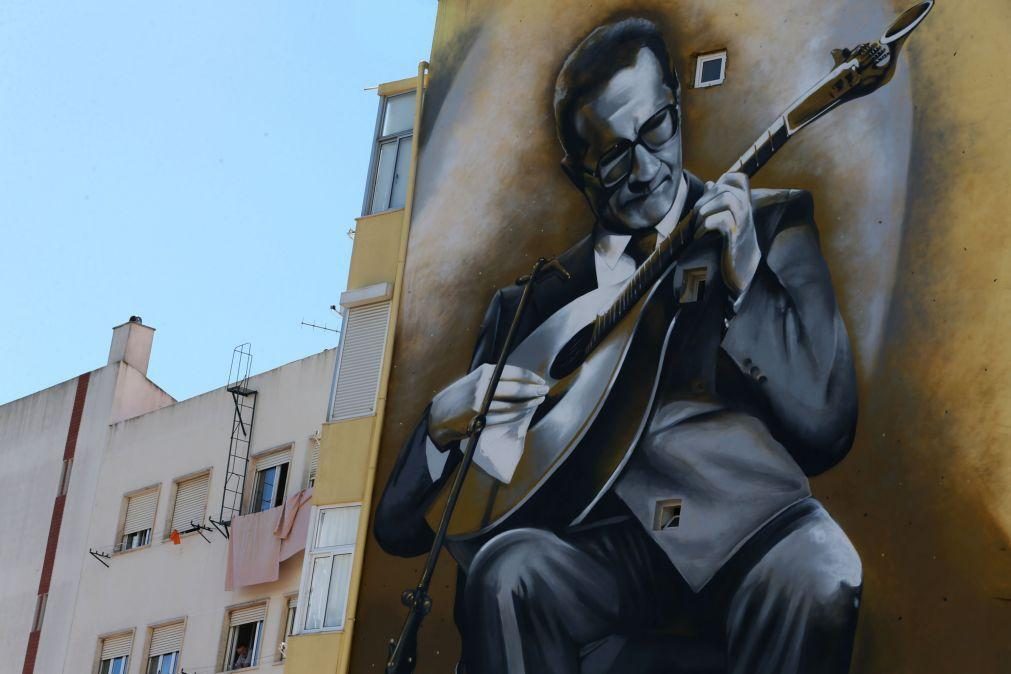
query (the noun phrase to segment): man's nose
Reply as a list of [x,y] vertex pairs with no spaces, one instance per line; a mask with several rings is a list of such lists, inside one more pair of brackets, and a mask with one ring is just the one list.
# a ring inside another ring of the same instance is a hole
[[640,144],[634,146],[633,159],[628,181],[631,191],[642,191],[647,189],[659,170],[662,164],[649,150]]

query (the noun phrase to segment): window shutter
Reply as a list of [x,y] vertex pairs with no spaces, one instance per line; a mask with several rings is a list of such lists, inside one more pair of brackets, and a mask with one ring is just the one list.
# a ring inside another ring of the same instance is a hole
[[177,488],[171,528],[180,531],[191,529],[191,522],[202,525],[209,491],[209,474],[204,474],[179,483]]
[[331,416],[331,420],[337,420],[370,415],[374,414],[390,312],[390,301],[385,301],[349,309],[344,333]]
[[104,638],[102,642],[101,660],[108,660],[120,657],[129,656],[132,648],[132,633],[127,632],[122,634]]
[[180,622],[169,625],[161,626],[153,628],[149,656],[155,656],[173,653],[180,651],[184,633],[184,623]]
[[258,472],[264,470],[286,463],[290,463],[291,455],[291,451],[279,451],[263,456],[255,458],[255,470]]
[[266,604],[257,605],[233,610],[230,615],[230,626],[233,627],[265,620],[266,611]]
[[311,451],[309,465],[309,470],[307,483],[307,487],[315,485],[316,476],[318,471],[318,467],[320,454],[320,442],[317,438],[310,441],[311,445]]
[[156,510],[159,491],[154,490],[129,497],[124,525],[123,534],[127,535],[148,529],[152,529]]

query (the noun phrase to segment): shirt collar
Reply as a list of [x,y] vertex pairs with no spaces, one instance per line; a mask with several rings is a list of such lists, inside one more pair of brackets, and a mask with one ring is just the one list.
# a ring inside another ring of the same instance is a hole
[[[610,232],[597,221],[594,232],[594,246],[595,256],[606,265],[608,269],[614,269],[625,250],[631,238],[629,234],[621,234]],[[684,173],[682,173],[674,202],[668,212],[656,227],[658,243],[669,236],[679,221],[687,198],[688,188]]]

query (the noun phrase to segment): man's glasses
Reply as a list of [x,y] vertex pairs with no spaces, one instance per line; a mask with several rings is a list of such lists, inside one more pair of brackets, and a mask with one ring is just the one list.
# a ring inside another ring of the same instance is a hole
[[657,151],[674,137],[678,130],[677,106],[670,103],[647,120],[641,127],[634,141],[622,139],[607,151],[599,158],[596,168],[592,173],[604,188],[612,188],[628,177],[632,168],[635,146],[641,144],[649,150]]

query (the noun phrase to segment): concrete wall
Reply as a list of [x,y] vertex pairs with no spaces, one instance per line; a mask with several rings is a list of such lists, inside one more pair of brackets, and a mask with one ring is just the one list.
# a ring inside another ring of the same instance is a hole
[[54,505],[59,489],[73,406],[80,378],[75,378],[0,407],[0,488],[8,499],[0,529],[0,569],[0,600],[5,608],[0,614],[0,648],[20,669],[32,625],[47,546],[55,547],[50,586],[34,670],[40,674],[62,672],[82,566],[87,558],[87,531],[110,421],[128,414],[159,408],[175,401],[129,364],[119,361],[89,373],[67,494],[56,529],[52,530]]
[[[988,0],[971,4],[940,2],[907,44],[896,77],[886,88],[819,121],[788,146],[754,181],[757,186],[806,188],[814,194],[821,241],[855,350],[862,412],[855,446],[843,464],[814,482],[814,490],[853,540],[864,561],[865,587],[853,671],[1003,671],[1011,659],[1007,635],[1011,630],[1011,453],[1007,451],[1009,403],[1009,236],[1004,200],[1006,167],[1011,163],[1011,92],[1006,83],[1011,60],[1000,42],[1011,17],[1008,2]],[[832,66],[828,50],[874,39],[910,0],[665,2],[660,0],[581,2],[442,0],[432,54],[431,85],[419,130],[422,146],[392,378],[377,470],[379,490],[427,400],[465,370],[483,311],[493,291],[526,271],[537,256],[556,254],[587,233],[593,216],[559,169],[551,101],[555,74],[568,51],[593,27],[619,14],[645,14],[662,22],[683,79],[688,80],[694,54],[725,46],[730,51],[727,83],[714,89],[684,91],[686,168],[709,180],[718,176],[796,95]],[[404,617],[399,592],[415,583],[423,560],[389,558],[369,538],[350,670],[365,673],[382,667],[386,640],[397,633]],[[434,582],[435,609],[421,634],[420,657],[427,671],[450,671],[459,651],[452,617],[454,568],[446,557]]]
[[[147,627],[179,617],[187,621],[180,665],[189,672],[204,674],[220,669],[227,606],[266,598],[269,602],[260,657],[267,671],[281,671],[265,663],[274,662],[286,612],[286,596],[297,593],[302,559],[300,554],[282,563],[279,581],[225,592],[224,588],[227,542],[220,534],[204,532],[211,542],[207,543],[196,533],[186,535],[178,547],[166,539],[174,480],[208,468],[212,471],[207,514],[218,518],[232,419],[232,398],[223,388],[113,425],[104,453],[93,507],[83,528],[87,546],[107,549],[115,544],[125,494],[154,484],[161,487],[151,546],[113,555],[108,569],[88,557],[82,572],[68,647],[67,665],[61,671],[71,674],[91,671],[100,635],[128,629],[137,629],[130,665],[131,674],[144,671]],[[253,377],[249,386],[258,391],[251,454],[293,443],[288,482],[288,494],[303,487],[310,454],[310,438],[323,420],[335,362],[335,350],[330,350]]]
[[[62,459],[77,382],[73,379],[0,407],[0,493],[5,494],[4,518],[0,518],[0,570],[0,602],[5,608],[0,614],[0,650],[8,661],[19,665],[32,624],[42,562],[47,542],[54,500],[59,488]],[[74,505],[80,491],[72,488],[68,493]]]

